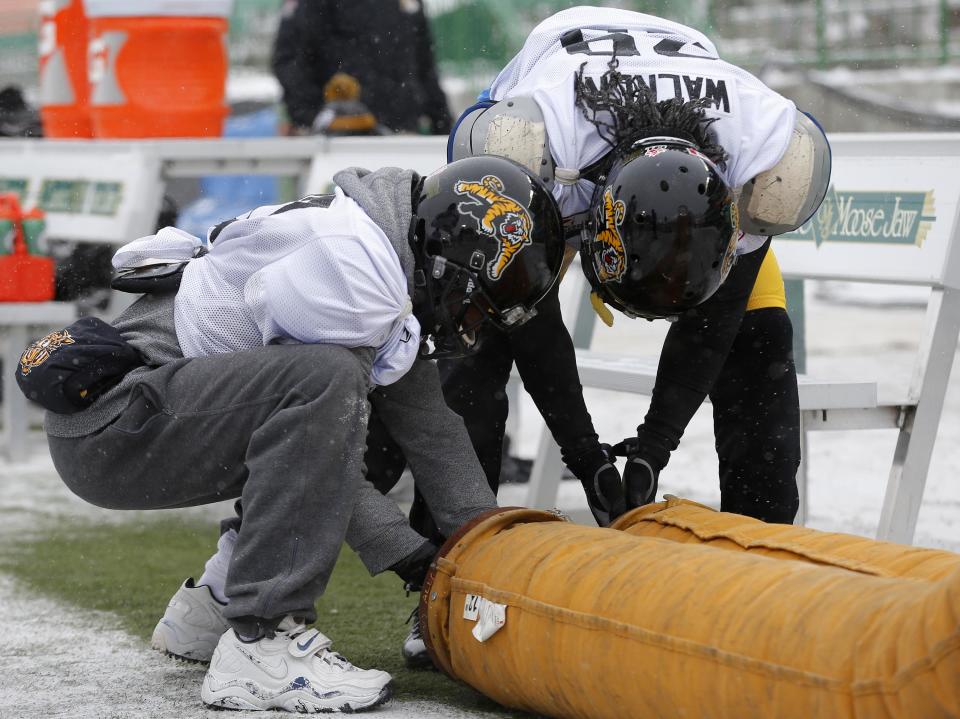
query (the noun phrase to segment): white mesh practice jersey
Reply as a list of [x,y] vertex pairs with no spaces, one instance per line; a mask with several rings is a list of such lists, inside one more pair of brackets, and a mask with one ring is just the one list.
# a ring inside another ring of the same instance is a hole
[[[543,113],[551,153],[558,168],[582,170],[611,150],[575,103],[574,78],[583,65],[585,77],[598,83],[615,53],[619,73],[640,78],[654,91],[658,100],[709,98],[712,102],[706,114],[719,119],[710,127],[729,156],[723,179],[735,188],[774,166],[786,151],[794,125],[795,105],[747,72],[718,58],[715,46],[703,34],[691,28],[650,15],[606,7],[574,7],[547,18],[532,31],[518,55],[502,70],[490,88],[491,99],[500,100],[516,96],[533,97]],[[594,185],[581,179],[574,186],[555,185],[554,193],[565,217],[587,209]]]
[[412,365],[419,347],[420,327],[412,315],[406,280],[397,256],[385,234],[339,187],[333,195],[312,196],[290,204],[261,207],[211,230],[209,253],[188,263],[175,302],[176,333],[185,357],[193,357],[281,343],[326,343],[352,347],[372,347],[378,349],[371,381],[382,386],[398,380]]

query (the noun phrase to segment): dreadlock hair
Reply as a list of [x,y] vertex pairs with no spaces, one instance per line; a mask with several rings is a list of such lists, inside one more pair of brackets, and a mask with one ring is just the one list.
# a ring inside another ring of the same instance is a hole
[[720,168],[725,168],[726,152],[723,147],[715,142],[713,134],[708,128],[718,119],[705,117],[705,109],[712,103],[709,98],[686,101],[676,98],[657,102],[655,95],[641,77],[621,74],[617,69],[618,62],[614,55],[606,71],[599,79],[599,85],[584,80],[585,62],[581,65],[575,79],[575,101],[586,119],[596,127],[601,138],[614,148],[648,137],[663,135],[682,138],[694,143],[704,155]]

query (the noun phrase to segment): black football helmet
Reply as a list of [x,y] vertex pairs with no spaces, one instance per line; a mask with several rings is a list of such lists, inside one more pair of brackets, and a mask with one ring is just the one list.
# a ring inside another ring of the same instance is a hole
[[733,264],[739,234],[737,209],[733,194],[716,167],[692,142],[674,137],[650,137],[630,143],[623,151],[617,152],[607,173],[598,177],[581,248],[581,265],[595,293],[606,303],[631,317],[660,318],[677,316],[709,298],[724,281]]
[[564,244],[561,218],[555,199],[537,178],[519,164],[498,156],[480,156],[461,159],[422,179],[414,191],[414,224],[410,242],[415,258],[414,312],[433,347],[421,345],[421,356],[434,358],[462,356],[478,349],[484,323],[506,331],[521,325],[535,314],[534,305],[543,298],[560,274]]

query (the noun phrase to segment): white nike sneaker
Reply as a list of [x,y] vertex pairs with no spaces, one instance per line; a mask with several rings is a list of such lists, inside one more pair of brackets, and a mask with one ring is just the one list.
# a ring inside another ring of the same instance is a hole
[[193,578],[188,578],[170,600],[164,615],[155,628],[151,642],[152,647],[173,657],[195,662],[209,662],[220,638],[230,626],[221,613],[226,605],[216,600],[206,585],[195,586]]
[[360,669],[335,652],[330,651],[331,640],[314,628],[308,629],[288,616],[281,622],[274,637],[248,642],[241,640],[232,629],[225,632],[219,642],[202,686],[201,697],[206,705],[218,708],[242,710],[281,710],[300,713],[340,712],[347,713],[371,708],[389,699],[391,676],[384,671]]

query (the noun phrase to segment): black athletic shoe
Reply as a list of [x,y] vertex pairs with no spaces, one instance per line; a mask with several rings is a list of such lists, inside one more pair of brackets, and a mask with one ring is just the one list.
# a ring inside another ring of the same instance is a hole
[[415,607],[407,621],[411,623],[410,631],[403,643],[402,652],[406,665],[412,669],[432,668],[433,664],[425,646],[421,632],[418,608]]

